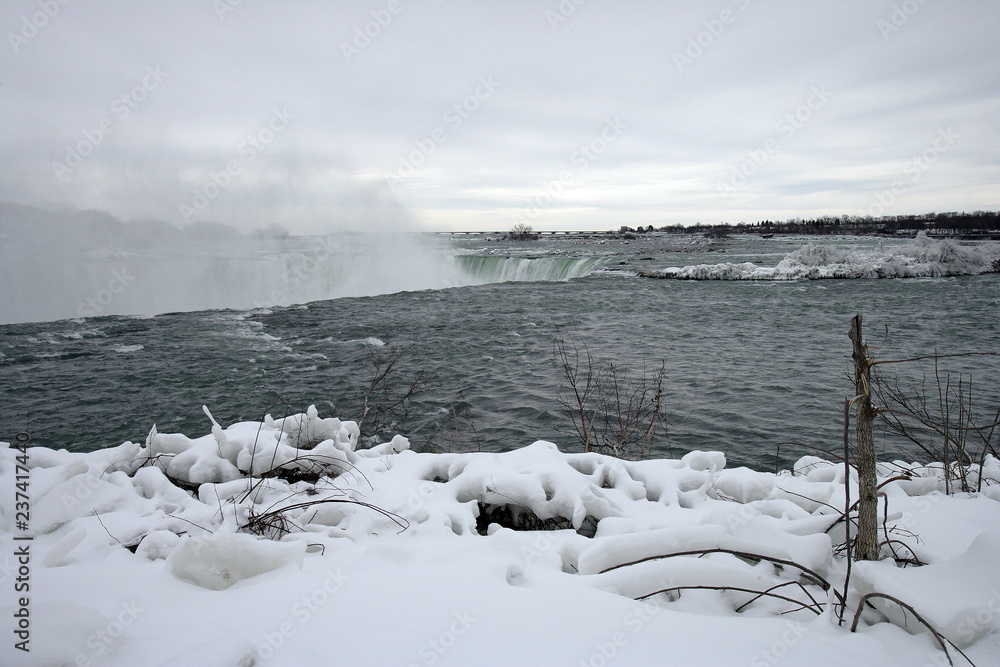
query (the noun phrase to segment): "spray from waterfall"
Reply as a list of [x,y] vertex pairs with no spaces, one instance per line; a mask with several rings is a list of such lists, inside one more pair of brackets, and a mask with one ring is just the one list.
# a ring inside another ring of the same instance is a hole
[[163,221],[124,222],[100,212],[56,213],[10,204],[0,204],[0,324],[110,315],[136,315],[224,308],[243,309],[290,305],[321,300],[519,280],[565,280],[586,275],[598,265],[595,259],[556,257],[531,258],[456,255],[447,238],[409,232],[379,233],[338,232],[322,236],[290,236],[275,227],[247,235],[229,226],[200,222],[181,229]]

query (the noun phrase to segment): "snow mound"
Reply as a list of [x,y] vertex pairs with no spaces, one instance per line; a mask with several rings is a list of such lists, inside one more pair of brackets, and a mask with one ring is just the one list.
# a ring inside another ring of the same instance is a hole
[[[226,482],[278,469],[308,473],[331,467],[347,468],[362,455],[355,454],[361,430],[355,422],[329,418],[319,418],[315,406],[310,406],[306,413],[292,415],[275,421],[269,414],[262,423],[245,422],[232,425],[224,430],[213,420],[212,434],[193,440],[181,434],[159,433],[154,425],[143,447],[132,462],[142,465],[153,463],[173,479],[192,484]],[[380,455],[389,451],[397,452],[409,447],[405,438],[399,437],[378,450],[366,452],[364,456]]]
[[219,534],[205,537],[193,538],[182,541],[179,547],[172,552],[168,560],[172,572],[176,577],[210,590],[222,590],[242,580],[294,563],[301,563],[305,553],[305,544],[301,542],[282,543],[258,539],[251,535],[243,534]]
[[962,246],[950,240],[933,240],[921,231],[914,240],[891,250],[840,249],[829,245],[808,244],[788,254],[774,267],[760,266],[751,262],[707,264],[668,268],[642,273],[643,277],[692,280],[780,280],[933,277],[980,274],[999,271],[1000,247],[995,244],[984,244],[976,246]]
[[[862,594],[877,592],[891,595],[910,604],[941,634],[960,648],[966,648],[990,633],[1000,631],[1000,572],[995,565],[1000,559],[1000,531],[989,531],[979,535],[962,555],[943,562],[900,571],[888,562],[866,562],[856,564],[857,589]],[[872,604],[896,624],[913,633],[926,631],[925,627],[896,604],[883,598],[872,598]]]

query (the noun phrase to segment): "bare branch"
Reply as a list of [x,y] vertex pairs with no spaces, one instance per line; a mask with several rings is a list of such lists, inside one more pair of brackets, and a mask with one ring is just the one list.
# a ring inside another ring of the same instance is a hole
[[669,423],[665,407],[666,366],[664,361],[654,370],[644,366],[641,373],[630,373],[628,369],[611,361],[598,365],[586,345],[582,356],[577,342],[558,339],[554,345],[553,360],[564,380],[559,395],[559,402],[571,416],[574,429],[585,452],[597,451],[621,458],[641,459],[669,436]]
[[945,638],[910,605],[890,595],[881,593],[873,592],[863,596],[860,602],[851,627],[851,632],[855,632],[857,628],[863,608],[870,598],[881,598],[886,599],[898,605],[903,609],[913,615],[915,619],[923,625],[933,635],[941,649],[945,654],[950,665],[954,665],[951,657],[948,651]]
[[995,356],[999,353],[991,352],[967,352],[965,353],[943,354],[926,355],[915,357],[896,360],[885,360],[873,361],[871,365],[894,364],[925,360],[935,360],[946,358],[950,358],[974,356]]

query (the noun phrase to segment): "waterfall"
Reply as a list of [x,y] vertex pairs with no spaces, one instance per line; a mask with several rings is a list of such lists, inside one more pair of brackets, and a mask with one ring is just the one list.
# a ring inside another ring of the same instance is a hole
[[463,255],[456,258],[457,266],[473,280],[482,283],[490,283],[514,281],[562,281],[586,276],[601,265],[601,259],[592,257],[559,257],[525,258],[494,256]]

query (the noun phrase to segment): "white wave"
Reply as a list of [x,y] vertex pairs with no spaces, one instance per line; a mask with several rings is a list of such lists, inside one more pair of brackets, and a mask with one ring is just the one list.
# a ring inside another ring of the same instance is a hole
[[116,352],[125,354],[140,351],[144,349],[144,346],[140,344],[133,345],[117,345],[112,348]]
[[646,277],[695,280],[791,280],[837,278],[843,279],[933,277],[982,274],[1000,270],[1000,244],[983,244],[975,246],[962,246],[950,240],[932,240],[921,231],[913,241],[888,250],[884,249],[837,248],[833,246],[810,243],[786,255],[776,266],[768,267],[749,262],[693,265],[640,273]]

